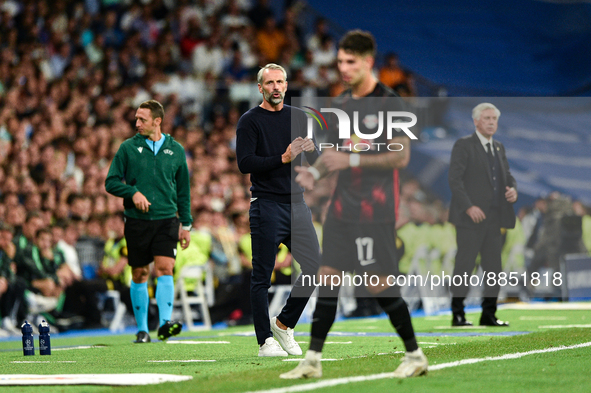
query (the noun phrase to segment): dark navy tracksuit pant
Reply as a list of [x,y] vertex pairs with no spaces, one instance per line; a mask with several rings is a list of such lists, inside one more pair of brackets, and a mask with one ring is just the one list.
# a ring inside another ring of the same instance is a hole
[[[268,291],[279,245],[283,243],[289,248],[294,258],[300,265],[302,269],[302,274],[313,276],[317,273],[320,262],[320,254],[319,245],[313,224],[310,210],[304,202],[281,203],[266,199],[258,198],[252,201],[249,213],[253,256],[252,263],[253,268],[251,279],[251,300],[254,324],[258,343],[262,345],[268,337],[273,337],[270,327],[270,322],[268,298]],[[278,318],[282,323],[291,328],[296,325],[314,289],[312,286],[303,287],[301,274],[294,284],[290,295]]]

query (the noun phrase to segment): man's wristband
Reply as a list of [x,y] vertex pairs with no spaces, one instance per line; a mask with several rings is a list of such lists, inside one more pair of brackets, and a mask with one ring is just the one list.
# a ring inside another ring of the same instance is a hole
[[353,153],[349,155],[349,166],[352,167],[358,167],[360,164],[360,155],[357,153]]
[[192,227],[191,223],[190,225],[184,226],[182,226],[182,230],[189,231],[191,231]]
[[319,172],[315,167],[311,166],[307,168],[308,172],[312,174],[313,177],[316,181],[320,179],[321,176]]

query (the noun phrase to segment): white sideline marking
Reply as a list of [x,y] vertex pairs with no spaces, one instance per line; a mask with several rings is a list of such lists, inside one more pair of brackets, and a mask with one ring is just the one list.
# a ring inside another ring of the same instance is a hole
[[434,329],[444,330],[470,330],[481,329],[485,329],[488,327],[484,326],[475,325],[471,326],[454,326],[449,325],[445,326],[435,326]]
[[531,321],[537,321],[539,320],[544,321],[549,320],[547,321],[554,320],[565,320],[568,318],[565,316],[522,316],[518,318],[520,319],[518,320]]
[[[378,355],[390,355],[394,354],[405,353],[405,351],[393,351],[395,352],[381,353],[376,354]],[[301,358],[289,358],[287,359],[283,359],[283,361],[288,361],[286,362],[293,361],[297,361],[304,360]],[[346,360],[342,358],[338,359],[327,358],[329,359],[321,359],[321,361],[339,361]],[[368,357],[366,355],[362,355],[362,356],[349,357],[348,359],[355,359],[364,358]],[[423,347],[426,348],[432,348],[435,346],[430,346],[432,347]],[[341,344],[336,342],[335,342],[337,344]],[[324,343],[327,344],[328,342]]]
[[428,316],[424,317],[424,320],[431,321],[436,321],[443,320],[449,318],[449,316],[443,315],[439,316]]
[[[369,318],[363,318],[362,320],[364,324],[367,323],[373,323],[385,320],[387,320],[388,319],[372,317],[367,317]],[[340,322],[335,322],[335,326],[339,326],[344,325],[343,321],[338,321]]]
[[330,379],[322,381],[305,384],[296,385],[283,388],[279,388],[259,391],[247,392],[248,393],[284,393],[308,391],[328,387],[351,383],[389,378],[393,378],[393,372],[388,373],[374,374],[373,375],[361,376],[342,378]]
[[63,351],[67,350],[84,349],[103,348],[105,348],[105,346],[100,345],[98,346],[80,346],[64,348],[55,348],[51,350],[53,351]]
[[[249,393],[284,393],[308,391],[328,387],[346,384],[355,382],[359,382],[390,378],[395,377],[392,371],[387,373],[383,373],[370,375],[331,379],[281,388],[248,392]],[[487,361],[503,360],[520,358],[528,355],[544,353],[587,347],[591,346],[590,342],[568,346],[563,346],[525,352],[510,354],[494,357],[468,359],[435,365],[429,367],[429,371],[433,371],[468,364],[472,364]]]
[[109,386],[118,385],[141,385],[158,384],[166,382],[177,382],[189,380],[194,377],[188,376],[163,374],[131,373],[129,374],[65,374],[47,375],[25,374],[0,375],[0,385],[12,386],[13,385],[105,385]]
[[534,350],[530,351],[504,355],[500,356],[492,357],[469,359],[447,363],[435,365],[429,367],[429,371],[438,370],[451,367],[455,367],[461,365],[468,364],[472,364],[480,362],[501,360],[514,359],[520,358],[524,356],[535,354],[554,352],[570,349],[575,349],[580,348],[587,347],[591,346],[591,341],[586,343],[578,344],[570,346],[563,346],[555,347],[539,350]]
[[200,362],[216,362],[216,360],[204,360],[196,359],[193,359],[189,360],[149,360],[146,362],[155,363],[164,363],[179,362],[183,363]]
[[190,341],[174,340],[172,341],[167,341],[168,344],[230,344],[230,342],[226,341]]
[[456,343],[455,342],[451,343],[447,343],[429,342],[417,342],[418,344],[433,345],[456,345]]
[[544,325],[537,327],[540,328],[556,329],[565,328],[591,328],[591,324],[573,324],[569,325]]
[[53,361],[55,362],[49,361],[11,361],[10,363],[22,364],[39,363],[76,363],[76,361]]
[[591,310],[591,302],[571,302],[567,303],[513,303],[505,305],[499,307],[503,309],[526,310],[587,310]]
[[[332,342],[328,341],[330,342],[326,342],[323,344],[352,344],[352,341],[344,342]],[[297,341],[297,343],[302,344],[307,344],[310,342],[306,341]]]
[[[284,359],[281,361],[287,362],[296,361],[300,361],[304,359],[302,358],[287,358],[289,359]],[[336,359],[328,358],[326,359],[321,359],[321,361],[339,361],[344,359]]]
[[235,332],[221,333],[218,335],[222,336],[226,336],[230,335],[237,336],[241,336],[248,337],[255,336],[255,332],[253,331],[251,332]]

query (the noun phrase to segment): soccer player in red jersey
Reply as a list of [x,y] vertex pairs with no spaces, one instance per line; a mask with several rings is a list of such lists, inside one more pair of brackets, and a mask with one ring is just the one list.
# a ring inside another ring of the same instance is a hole
[[[340,76],[348,88],[334,103],[355,123],[354,112],[357,112],[356,132],[347,139],[342,139],[339,131],[329,132],[329,142],[338,149],[325,151],[311,168],[298,167],[296,181],[307,189],[312,189],[316,180],[334,171],[338,171],[338,181],[324,225],[322,265],[319,270],[319,295],[312,321],[310,346],[303,361],[294,369],[279,376],[285,379],[320,377],[322,373],[320,360],[322,348],[336,315],[339,286],[332,287],[333,278],[341,278],[344,271],[366,273],[374,278],[366,287],[387,314],[406,347],[406,356],[393,375],[403,378],[425,374],[427,370],[427,359],[417,344],[408,308],[400,293],[400,288],[392,284],[392,278],[399,274],[395,227],[398,198],[398,169],[406,167],[410,158],[410,138],[401,132],[388,138],[387,132],[383,132],[375,138],[359,138],[357,130],[364,135],[374,135],[379,122],[379,111],[383,113],[391,102],[399,103],[398,110],[405,105],[393,91],[378,81],[372,72],[376,47],[374,37],[369,33],[357,30],[347,33],[340,42],[337,59]],[[328,124],[337,124],[331,120]],[[387,122],[382,119],[382,126]]]

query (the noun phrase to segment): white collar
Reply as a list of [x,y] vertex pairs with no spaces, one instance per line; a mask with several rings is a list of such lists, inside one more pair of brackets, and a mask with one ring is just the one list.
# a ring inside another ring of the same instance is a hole
[[482,145],[486,153],[487,151],[488,153],[487,144],[490,143],[491,145],[491,149],[493,156],[495,155],[494,150],[493,138],[492,137],[490,138],[492,139],[488,140],[477,130],[476,129],[476,134]]

